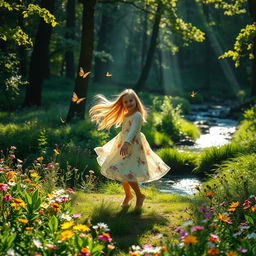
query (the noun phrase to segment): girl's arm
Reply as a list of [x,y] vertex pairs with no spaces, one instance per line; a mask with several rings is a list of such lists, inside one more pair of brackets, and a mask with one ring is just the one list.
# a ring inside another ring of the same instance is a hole
[[134,114],[134,118],[131,126],[127,136],[125,140],[125,142],[131,143],[131,142],[136,134],[140,131],[142,122],[142,117],[140,112],[138,112]]

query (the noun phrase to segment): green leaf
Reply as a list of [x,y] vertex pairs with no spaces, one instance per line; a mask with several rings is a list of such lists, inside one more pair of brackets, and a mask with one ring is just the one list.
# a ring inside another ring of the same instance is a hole
[[53,233],[57,231],[58,227],[58,219],[53,215],[49,221],[48,225],[49,227],[52,232]]

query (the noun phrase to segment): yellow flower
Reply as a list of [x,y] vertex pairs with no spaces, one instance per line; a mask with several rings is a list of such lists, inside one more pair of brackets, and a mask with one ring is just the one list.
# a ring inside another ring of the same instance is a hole
[[60,239],[63,241],[67,240],[68,239],[69,239],[74,236],[74,232],[69,230],[67,230],[63,231],[60,235]]
[[30,176],[34,178],[38,177],[38,173],[34,172],[33,174],[32,172]]
[[90,230],[90,228],[86,225],[80,224],[78,224],[74,226],[73,229],[75,230],[89,232]]
[[251,212],[255,212],[256,210],[256,206],[253,206],[250,210]]
[[108,248],[110,250],[112,250],[116,247],[114,245],[110,244],[109,243]]
[[219,214],[218,218],[224,222],[226,222],[230,221],[230,218],[223,213],[221,214]]
[[184,239],[184,243],[187,245],[196,244],[198,241],[196,236],[191,235],[187,235]]
[[229,251],[231,252],[226,252],[225,255],[228,256],[238,256],[238,254],[234,251]]
[[219,249],[215,248],[212,248],[208,249],[207,253],[210,255],[218,255],[220,253]]
[[137,252],[130,252],[131,256],[140,256],[141,254]]
[[21,223],[25,223],[24,224],[28,223],[28,220],[26,219],[19,219],[17,220]]
[[14,207],[18,208],[21,207],[25,207],[25,204],[23,200],[18,198],[15,198],[13,203],[11,203],[11,206]]
[[53,151],[55,155],[59,155],[61,153],[56,149],[53,150]]
[[6,177],[9,179],[11,179],[15,177],[16,177],[16,172],[14,171],[10,171],[6,173]]
[[65,222],[61,225],[61,229],[68,229],[72,227],[73,225],[74,227],[74,221],[69,221],[71,222]]
[[39,157],[38,156],[37,161],[41,161],[45,158],[42,157]]
[[241,203],[237,201],[238,202],[232,202],[230,206],[232,208],[238,207],[237,206]]

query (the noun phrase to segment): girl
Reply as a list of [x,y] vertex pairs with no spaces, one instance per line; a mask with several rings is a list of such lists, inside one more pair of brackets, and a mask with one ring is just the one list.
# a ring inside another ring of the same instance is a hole
[[96,122],[99,130],[108,129],[115,124],[117,127],[122,125],[122,129],[120,133],[102,147],[97,147],[94,149],[98,155],[97,160],[101,168],[101,173],[107,178],[121,181],[125,192],[125,197],[121,207],[128,206],[133,197],[131,192],[131,188],[133,189],[136,195],[136,208],[141,208],[146,195],[141,193],[138,183],[149,182],[156,180],[160,178],[167,173],[170,169],[162,160],[159,156],[152,151],[143,133],[140,132],[142,123],[146,121],[146,112],[144,107],[137,95],[132,89],[126,89],[118,95],[116,99],[112,101],[107,100],[104,96],[100,95],[95,96],[100,100],[99,103],[92,107],[89,111],[92,121]]

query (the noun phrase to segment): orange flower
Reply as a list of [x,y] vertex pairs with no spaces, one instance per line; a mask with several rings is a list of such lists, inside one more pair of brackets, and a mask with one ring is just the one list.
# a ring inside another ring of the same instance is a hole
[[28,220],[26,219],[18,219],[19,222],[24,224],[28,223]]
[[26,183],[30,183],[32,181],[28,178],[27,178],[23,181]]
[[18,198],[15,198],[13,203],[11,203],[11,206],[14,207],[18,208],[21,207],[25,207],[25,204],[23,200]]
[[233,212],[237,209],[235,208],[230,208],[226,211],[231,212]]
[[15,177],[16,177],[16,172],[14,171],[10,171],[6,173],[6,177],[9,179],[11,179]]
[[211,192],[208,192],[208,194],[207,192],[205,196],[208,197],[213,197],[211,196],[215,193]]
[[136,252],[130,252],[131,256],[140,256],[140,253]]
[[250,210],[251,212],[255,212],[256,210],[256,206],[253,206]]
[[109,243],[108,248],[110,250],[112,250],[116,247],[114,245],[110,244]]
[[184,243],[187,245],[196,244],[198,241],[196,236],[191,235],[187,235],[184,239]]
[[234,251],[229,251],[231,252],[226,252],[225,255],[228,256],[238,256],[238,254]]
[[55,155],[59,155],[61,153],[56,149],[53,150],[53,151]]
[[241,203],[237,201],[238,202],[232,202],[230,206],[232,208],[238,207],[237,206]]
[[34,230],[34,227],[27,227],[24,229],[29,230]]
[[243,209],[247,209],[251,207],[249,204],[247,206],[246,204],[243,208]]
[[207,253],[210,255],[218,255],[220,253],[219,249],[215,248],[212,248],[208,249]]
[[223,213],[221,214],[220,215],[219,213],[218,218],[224,222],[226,222],[230,221],[230,218]]
[[41,161],[45,158],[42,157],[39,157],[38,156],[37,161]]
[[83,253],[90,253],[89,249],[85,248],[82,248],[80,252]]

